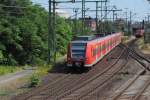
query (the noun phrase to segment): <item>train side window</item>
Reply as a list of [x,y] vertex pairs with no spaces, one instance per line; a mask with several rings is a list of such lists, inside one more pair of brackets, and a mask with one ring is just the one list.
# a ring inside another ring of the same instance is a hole
[[94,49],[93,54],[95,57],[96,55],[96,49]]
[[107,49],[107,43],[104,44],[104,49]]
[[99,46],[99,50],[101,53],[101,43]]
[[104,43],[101,47],[102,52],[104,48]]
[[96,49],[92,49],[92,56],[96,56],[97,49],[96,51]]
[[105,42],[104,46],[105,48],[103,49],[107,49],[107,43]]
[[106,44],[104,44],[103,50],[106,49]]
[[106,47],[104,43],[102,46],[102,50],[104,50]]
[[109,48],[110,43],[110,39],[107,44],[107,48]]
[[96,49],[96,55],[99,51],[99,46],[97,46]]
[[112,46],[112,39],[110,42],[110,46]]

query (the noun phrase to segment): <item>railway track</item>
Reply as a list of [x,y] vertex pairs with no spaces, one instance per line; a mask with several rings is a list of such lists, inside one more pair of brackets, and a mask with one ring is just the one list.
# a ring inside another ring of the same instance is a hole
[[[107,75],[107,77],[105,77],[105,76],[100,79],[101,80],[97,79],[99,78],[101,77],[100,75],[98,78],[94,80],[98,80],[100,81],[99,82],[94,82],[97,84],[92,83],[92,84],[90,87],[88,83],[87,90],[86,88],[84,92],[82,88],[78,90],[75,92],[74,92],[68,96],[65,97],[61,99],[60,97],[58,100],[60,99],[63,100],[75,100],[73,99],[78,100],[95,100],[95,99],[97,100],[99,99],[99,91],[103,91],[101,88],[105,85],[107,85],[110,80],[111,82],[111,80],[113,77],[114,76],[123,68],[127,66],[129,54],[128,56],[129,52],[128,48],[122,57],[121,56],[118,58],[123,58],[127,59],[123,62],[122,61],[122,65],[118,66],[118,68],[113,68],[113,66],[110,67],[115,70],[113,71],[112,71],[109,73],[103,73],[103,75]],[[131,43],[128,44],[131,45]],[[85,88],[85,87],[86,86],[82,87]],[[92,98],[96,98],[94,99]],[[114,64],[115,66],[115,63]],[[80,90],[82,91],[79,91]]]
[[[56,93],[56,92],[51,95],[49,93],[48,96],[41,99],[48,100],[46,99],[50,100],[48,99],[54,100],[58,100],[70,94],[76,90],[77,90],[86,85],[91,81],[95,80],[97,76],[97,74],[98,72],[100,76],[101,75],[106,72],[106,70],[110,69],[110,67],[106,68],[104,71],[100,72],[97,68],[99,68],[99,66],[95,66],[97,67],[95,68],[88,73],[83,75],[84,76],[78,77],[78,80],[74,79],[77,81],[70,80],[67,82],[68,83],[64,85],[62,89],[59,89],[59,92]],[[56,91],[55,89],[54,91]]]
[[111,97],[112,98],[108,100],[120,100],[121,95],[126,91],[124,90],[126,90],[136,81],[145,70],[143,70],[141,71],[131,79],[129,81],[127,85],[126,83],[126,86],[119,91],[120,92],[116,94]]
[[[86,100],[96,100],[94,99],[98,100],[99,98],[100,92],[101,91],[103,90],[101,89],[102,87],[107,85],[107,83],[103,84],[105,85],[101,84],[99,87],[95,88],[95,90],[93,90],[98,92],[93,93],[95,92],[90,92],[90,94],[85,94],[87,95],[91,95],[89,96],[85,96],[85,95],[81,97],[78,97],[77,100],[81,100],[79,99]],[[149,66],[147,66],[137,59],[135,59],[135,60],[142,65],[144,69],[137,74],[132,80],[131,83],[128,84],[127,88],[131,86],[129,85],[133,85],[131,84],[134,83],[139,76],[140,78],[141,74],[142,74],[146,71],[144,70],[148,70],[149,72]],[[138,93],[131,99],[134,100],[142,100],[140,99],[139,99],[141,95],[150,84],[150,77],[145,83]],[[149,64],[149,60],[144,57],[140,55],[134,50],[127,47],[126,47],[129,53],[129,55],[130,57],[132,52],[132,58],[135,57],[133,58],[137,58],[136,57],[144,60],[148,62]],[[115,96],[113,97],[115,98],[110,100],[121,100],[116,98],[120,97],[118,95],[122,95],[121,94],[117,94],[117,96]],[[98,91],[97,90],[99,90],[100,87],[100,91]],[[132,45],[131,43],[130,46]],[[124,91],[123,89],[122,91]]]
[[138,93],[134,96],[133,100],[143,100],[141,99],[140,99],[142,95],[143,92],[144,94],[144,92],[150,85],[150,77],[145,83]]
[[[142,54],[140,54],[137,52],[136,52],[135,48],[130,48],[132,49],[129,48],[127,49],[131,49],[130,50],[132,53],[130,56],[143,66],[145,69],[146,70],[149,72],[150,70],[150,61],[147,57],[143,56],[140,55]],[[145,92],[144,91],[150,86],[150,76],[147,81],[145,83],[135,95],[136,96],[132,97],[132,100],[142,100],[139,98],[143,95],[141,94]]]
[[[87,98],[86,97],[90,94],[96,91],[98,90],[96,89],[98,89],[105,84],[114,76],[127,64],[126,61],[127,63],[128,52],[124,50],[123,50],[119,57],[117,58],[116,62],[115,62],[111,65],[110,66],[110,67],[101,74],[98,74],[95,78],[88,82],[87,88],[86,86],[85,88],[86,84],[84,84],[78,88],[81,88],[80,90],[82,90],[82,91],[76,91],[70,95],[62,99],[63,100],[69,100],[67,99],[71,100],[75,100],[73,99],[78,100],[87,100]],[[123,58],[125,57],[125,61],[121,62],[119,61],[121,60],[119,59]],[[84,87],[84,92],[82,89],[82,87],[83,85]],[[120,62],[120,66],[119,64],[119,66],[114,66],[117,65],[119,63]],[[98,82],[93,82],[96,80]],[[92,96],[90,95],[90,97],[94,97]],[[61,98],[57,98],[58,100]],[[93,95],[95,95],[94,93]],[[98,97],[97,95],[96,97]],[[90,98],[89,100],[91,100]]]
[[58,82],[59,81],[63,80],[64,79],[69,75],[67,74],[68,75],[58,74],[56,75],[52,75],[48,76],[50,77],[50,80],[48,81],[52,81],[52,82],[48,84],[44,84],[44,85],[35,90],[31,90],[30,92],[23,94],[22,94],[18,96],[13,98],[12,100],[16,100],[18,98],[20,99],[17,100],[22,99],[20,100],[24,100],[28,99],[41,91],[43,91],[49,87],[50,86]]
[[[118,47],[114,50],[108,55],[107,56],[111,57],[113,53],[113,58],[109,62],[105,62],[106,60],[105,58],[100,62],[93,67],[90,71],[78,74],[78,73],[66,73],[61,75],[61,74],[56,77],[51,78],[53,79],[49,79],[49,80],[53,81],[32,91],[26,94],[23,94],[14,98],[13,100],[69,100],[67,99],[72,100],[92,100],[93,98],[93,97],[98,99],[100,97],[99,94],[102,89],[103,86],[108,84],[112,79],[113,77],[117,75],[119,71],[120,71],[125,67],[127,67],[129,58],[129,54],[131,58],[131,54],[134,56],[138,54],[133,53],[125,46],[120,46],[123,48]],[[147,66],[143,66],[143,68],[147,68]],[[132,43],[130,43],[129,46],[132,46]],[[140,56],[138,56],[138,60],[140,58],[141,60]],[[139,94],[140,96],[140,91]]]
[[[129,56],[133,58],[135,60],[136,60],[141,66],[142,64],[143,70],[141,70],[141,71],[136,74],[138,75],[136,75],[131,79],[129,81],[125,86],[125,87],[120,90],[119,89],[119,94],[117,91],[117,94],[113,95],[110,100],[120,100],[125,91],[128,89],[140,78],[141,74],[145,73],[145,70],[150,71],[150,63],[149,59],[146,58],[137,53],[134,49],[135,48],[129,48],[124,45],[123,46],[125,47],[129,50],[130,54]],[[145,90],[150,86],[150,76],[145,83],[145,84],[142,85],[144,86],[141,86],[138,92],[131,97],[127,99],[131,100],[143,100],[141,99],[140,99]],[[148,63],[143,63],[143,61],[147,62]]]
[[[58,98],[62,96],[62,97],[67,95],[68,94],[72,93],[73,91],[77,89],[82,85],[79,85],[85,83],[85,81],[88,82],[87,80],[91,79],[91,77],[95,76],[95,75],[101,71],[102,71],[108,67],[105,66],[107,66],[113,62],[117,60],[115,58],[115,60],[111,62],[111,61],[108,63],[101,63],[101,66],[97,65],[92,69],[88,72],[87,73],[77,74],[78,75],[74,74],[74,75],[72,74],[65,76],[61,78],[56,79],[54,82],[48,84],[41,87],[37,89],[34,90],[36,91],[32,91],[26,94],[23,94],[12,99],[15,100],[36,100],[40,99],[41,100],[45,99],[52,98],[52,100],[56,98]],[[121,49],[119,48],[115,50],[111,53],[116,52],[121,52]],[[119,55],[115,53],[114,54],[113,56],[116,58]],[[104,58],[102,62],[105,62],[105,60]],[[87,82],[86,84],[88,84]],[[101,73],[102,75],[102,72]]]
[[[141,74],[144,74],[142,73],[146,70],[145,69],[141,70],[141,71],[136,74],[138,75],[136,75],[128,81],[127,85],[126,83],[124,87],[117,91],[117,93],[112,96],[109,100],[117,100],[126,99],[126,97],[124,97],[124,94],[127,94],[124,92],[127,92],[125,91],[129,89],[133,87],[131,86],[136,83],[136,81],[140,78]],[[144,83],[141,87],[140,85],[140,87],[136,93],[131,96],[128,97],[128,100],[144,100],[139,98],[143,97],[142,96],[142,95],[146,89],[150,86],[150,76]]]

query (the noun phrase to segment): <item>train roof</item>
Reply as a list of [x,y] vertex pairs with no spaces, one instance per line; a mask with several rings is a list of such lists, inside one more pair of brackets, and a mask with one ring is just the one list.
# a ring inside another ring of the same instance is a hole
[[[87,42],[95,40],[102,39],[106,38],[115,34],[115,32],[111,32],[113,33],[108,33],[104,35],[102,34],[97,34],[86,36],[79,36],[74,38],[72,42],[73,43],[87,43]],[[116,31],[116,33],[117,33],[117,32]]]
[[93,35],[89,36],[79,36],[74,38],[73,41],[89,41],[95,39],[95,36]]

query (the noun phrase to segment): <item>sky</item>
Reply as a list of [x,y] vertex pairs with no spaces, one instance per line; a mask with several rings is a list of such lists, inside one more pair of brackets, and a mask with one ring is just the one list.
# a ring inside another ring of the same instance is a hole
[[[142,20],[144,19],[146,15],[150,13],[149,10],[150,12],[150,5],[147,0],[109,0],[109,1],[108,5],[110,6],[117,5],[115,6],[119,9],[120,9],[124,10],[119,14],[118,15],[122,17],[126,16],[125,15],[125,11],[129,11],[128,12],[132,11],[133,15],[133,20]],[[67,8],[65,7],[70,8],[77,7],[81,8],[81,4],[77,3],[79,4],[59,4],[58,7],[63,8]],[[40,4],[47,9],[48,9],[48,0],[31,0],[34,2],[32,3],[36,3]],[[95,8],[95,3],[87,3],[86,6],[87,7],[94,10]],[[90,16],[95,17],[95,12],[92,13],[90,12],[85,13]],[[71,15],[73,15],[73,10],[65,10]],[[70,1],[68,0],[58,0],[61,1]],[[136,16],[135,14],[136,12]],[[129,16],[129,13],[128,14]]]

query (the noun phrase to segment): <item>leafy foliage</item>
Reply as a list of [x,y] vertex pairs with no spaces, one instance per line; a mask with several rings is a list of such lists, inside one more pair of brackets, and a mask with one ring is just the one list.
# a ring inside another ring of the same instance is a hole
[[41,82],[41,81],[38,75],[35,74],[31,76],[30,81],[30,87],[37,87]]
[[[48,12],[43,8],[39,5],[35,4],[32,4],[30,0],[1,0],[0,3],[0,31],[0,62],[1,64],[14,65],[21,65],[30,64],[34,65],[38,64],[42,64],[46,63],[47,59],[48,46],[47,36],[48,38]],[[57,17],[56,27],[57,45],[57,51],[61,54],[65,54],[66,52],[66,48],[69,41],[72,37],[72,29],[70,26],[63,18]],[[18,6],[16,7],[3,7],[5,6]]]
[[56,27],[57,29],[56,30],[57,44],[57,51],[61,53],[61,54],[65,54],[66,52],[67,45],[65,44],[69,44],[67,43],[71,40],[72,36],[72,32],[71,28],[68,23],[66,23],[64,19],[60,18],[57,17],[57,21],[56,24],[57,22]]
[[0,75],[8,74],[9,73],[13,73],[17,71],[22,70],[18,67],[12,66],[0,66]]

